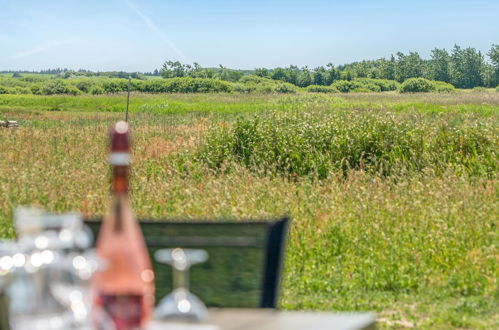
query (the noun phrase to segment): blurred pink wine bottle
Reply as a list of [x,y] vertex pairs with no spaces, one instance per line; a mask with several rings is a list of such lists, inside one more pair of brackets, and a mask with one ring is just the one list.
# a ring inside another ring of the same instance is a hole
[[130,161],[130,140],[128,123],[121,121],[113,125],[110,132],[111,150],[109,160],[112,167],[112,193],[113,199],[110,211],[103,221],[97,241],[97,254],[102,258],[106,265],[104,270],[96,274],[94,282],[94,287],[96,294],[95,304],[107,314],[114,323],[116,330],[144,329],[151,315],[154,304],[154,275],[149,256],[140,227],[132,211],[128,193],[128,181]]

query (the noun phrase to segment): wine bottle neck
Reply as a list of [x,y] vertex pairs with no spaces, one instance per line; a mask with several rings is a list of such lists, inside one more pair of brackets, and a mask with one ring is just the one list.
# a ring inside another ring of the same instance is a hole
[[128,194],[128,182],[129,170],[129,166],[113,166],[112,193],[115,195],[124,195]]

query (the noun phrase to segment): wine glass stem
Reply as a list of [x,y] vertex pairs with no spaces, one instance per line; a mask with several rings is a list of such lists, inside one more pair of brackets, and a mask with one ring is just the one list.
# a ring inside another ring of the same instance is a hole
[[183,269],[185,270],[180,270],[174,267],[173,274],[173,288],[176,289],[183,289],[188,290],[189,288],[189,268]]

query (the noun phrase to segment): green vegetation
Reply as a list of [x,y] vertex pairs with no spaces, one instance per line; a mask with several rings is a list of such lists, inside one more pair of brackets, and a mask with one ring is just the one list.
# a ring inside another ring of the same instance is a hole
[[[329,86],[340,79],[349,81],[358,78],[372,78],[390,80],[394,80],[401,83],[410,78],[422,78],[449,83],[458,88],[471,88],[479,86],[494,87],[499,83],[499,45],[493,45],[487,54],[489,61],[478,51],[472,47],[465,48],[455,45],[450,53],[444,49],[434,49],[430,59],[423,59],[416,51],[406,54],[399,52],[387,59],[368,60],[337,66],[330,63],[310,70],[307,66],[300,68],[294,65],[284,68],[280,67],[272,69],[260,68],[253,70],[234,70],[223,67],[217,68],[203,68],[197,63],[191,65],[170,61],[166,61],[159,73],[165,78],[180,77],[215,78],[234,82],[248,74],[253,74],[274,80],[287,82],[299,87],[306,87],[312,85]],[[362,91],[373,90],[368,87],[353,87]]]
[[[400,85],[399,90],[402,93],[430,92],[452,92],[456,91],[455,87],[448,83],[441,81],[432,81],[422,78],[410,78],[405,81]],[[475,87],[474,90],[479,91],[487,91],[487,89],[482,87]]]
[[[109,94],[127,91],[128,85],[128,80],[116,78],[85,78],[63,79],[37,79],[35,80],[27,78],[0,78],[0,86],[4,86],[6,93],[15,94],[29,94],[44,95],[61,94],[76,95],[84,93],[89,93],[94,95],[101,94]],[[231,84],[225,81],[215,79],[195,78],[174,78],[165,80],[161,79],[149,80],[141,80],[133,79],[131,85],[131,90],[147,93],[197,93],[220,92],[230,92],[234,88]]]
[[[455,87],[451,84],[441,81],[433,81],[433,83],[435,86],[435,91],[438,92],[454,92],[456,91]],[[482,91],[484,91],[483,89]]]
[[380,87],[374,84],[370,83],[365,83],[358,81],[339,80],[334,82],[331,86],[341,92],[345,93],[358,91],[365,92],[379,92],[381,91]]
[[305,89],[307,92],[314,93],[336,93],[340,92],[334,87],[330,86],[310,85],[305,88]]
[[[423,59],[416,51],[405,54],[399,52],[387,59],[368,60],[335,66],[331,63],[312,69],[292,65],[286,68],[278,67],[273,69],[259,68],[252,70],[237,70],[226,68],[221,65],[217,68],[203,68],[198,63],[184,64],[177,61],[166,61],[161,69],[150,73],[126,72],[93,72],[86,70],[71,71],[67,69],[44,70],[39,73],[20,71],[0,71],[0,85],[3,93],[16,94],[40,94],[44,95],[89,93],[94,94],[114,93],[126,90],[127,78],[133,78],[132,90],[150,93],[187,93],[210,92],[271,93],[293,93],[304,90],[310,92],[315,89],[320,93],[328,93],[337,91],[344,92],[369,92],[392,91],[399,89],[399,84],[413,78],[423,78],[434,82],[435,88],[431,89],[428,84],[426,91],[450,92],[455,88],[468,89],[478,87],[493,88],[499,84],[499,45],[493,45],[487,54],[488,60],[478,51],[472,47],[465,48],[455,45],[450,53],[443,49],[434,49],[430,59]],[[330,86],[334,89],[311,87],[307,86]],[[58,82],[48,82],[47,79],[56,79]]]
[[[443,82],[429,81],[422,78],[410,78],[401,85],[397,82],[392,80],[367,78],[357,78],[353,80],[337,80],[331,86],[312,85],[302,88],[286,82],[264,78],[253,75],[246,75],[236,82],[230,82],[218,79],[208,78],[176,77],[178,78],[144,80],[132,79],[130,85],[131,91],[147,93],[260,93],[284,93],[311,92],[318,93],[381,92],[394,91],[416,81],[423,81],[432,88],[419,91],[452,91],[456,89],[450,84]],[[27,94],[44,95],[65,94],[69,95],[90,94],[94,95],[119,93],[128,91],[128,79],[98,77],[88,78],[73,78],[65,79],[36,77],[9,78],[0,78],[0,94]],[[402,92],[407,91],[402,88]],[[414,92],[418,90],[410,90]]]
[[410,78],[403,82],[400,88],[400,91],[404,93],[411,92],[430,92],[435,91],[436,87],[432,82],[426,79],[422,78]]
[[421,118],[414,114],[396,114],[373,111],[348,113],[341,111],[310,111],[304,112],[299,110],[292,112],[267,112],[250,119],[240,119],[230,127],[223,126],[215,128],[208,136],[207,143],[198,157],[212,168],[228,170],[231,163],[242,165],[258,173],[283,174],[289,177],[308,176],[325,179],[333,173],[341,173],[347,177],[349,171],[364,171],[383,176],[395,175],[409,176],[429,170],[436,175],[446,175],[450,169],[454,174],[494,178],[498,170],[499,130],[497,125],[483,122],[473,115],[464,115],[454,114],[451,119],[447,114]]
[[379,91],[394,91],[398,89],[400,85],[399,83],[393,80],[382,79],[364,78],[356,78],[355,81],[360,82],[366,84],[370,84],[375,85],[379,87]]
[[[293,219],[288,244],[281,302],[282,308],[348,311],[372,310],[378,313],[380,327],[455,328],[497,328],[499,324],[497,248],[498,180],[499,92],[471,90],[465,93],[310,93],[278,94],[261,93],[177,94],[134,94],[130,104],[134,146],[134,160],[131,187],[134,210],[140,218],[269,218],[289,214]],[[58,212],[77,210],[88,216],[102,215],[108,202],[108,170],[105,150],[107,129],[110,123],[123,117],[124,95],[2,95],[0,99],[0,120],[18,120],[19,129],[0,129],[0,237],[13,237],[12,212],[16,205],[34,204]]]

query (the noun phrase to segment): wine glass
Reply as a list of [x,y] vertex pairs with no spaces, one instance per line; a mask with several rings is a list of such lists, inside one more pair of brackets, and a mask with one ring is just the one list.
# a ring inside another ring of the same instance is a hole
[[93,298],[90,281],[96,272],[105,268],[105,263],[97,257],[96,250],[92,249],[81,253],[69,253],[65,255],[52,268],[52,279],[50,285],[51,293],[58,302],[66,308],[66,312],[64,316],[65,328],[74,329],[94,329],[94,326],[104,329],[113,329],[114,326],[111,320],[103,310],[92,307],[92,298]]
[[2,293],[11,278],[11,275],[15,268],[20,262],[15,258],[17,250],[17,245],[14,241],[6,240],[0,240],[0,293]]
[[155,259],[159,262],[169,264],[173,267],[173,291],[160,301],[155,311],[155,317],[161,319],[178,319],[192,321],[202,321],[207,319],[207,309],[203,302],[195,295],[189,291],[189,270],[192,265],[204,262],[208,259],[208,255],[206,251],[197,249],[188,249],[176,248],[174,249],[164,249],[158,250],[155,254]]
[[35,250],[42,250],[49,249],[53,250],[76,249],[83,249],[87,248],[92,244],[93,238],[91,230],[84,224],[80,215],[75,213],[59,214],[54,214],[44,213],[41,209],[34,208],[18,207],[15,212],[15,223],[19,239],[19,244],[26,249]]
[[17,247],[14,241],[4,240],[0,240],[0,329],[8,329],[10,325],[8,314],[8,299],[5,290],[11,279],[11,275],[16,266],[17,261],[14,257],[16,254]]
[[18,329],[42,328],[61,329],[67,328],[67,318],[60,317],[64,314],[63,304],[56,299],[52,287],[61,267],[66,267],[66,261],[71,255],[89,247],[92,242],[91,231],[85,227],[79,214],[63,214],[57,215],[44,213],[41,209],[20,207],[15,210],[15,223],[18,234],[18,247],[20,252],[16,255],[19,265],[15,270],[15,277],[8,289],[11,302],[10,307],[10,312],[13,325]]

